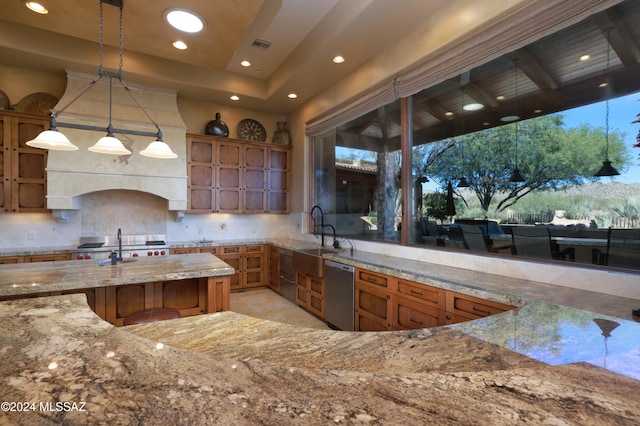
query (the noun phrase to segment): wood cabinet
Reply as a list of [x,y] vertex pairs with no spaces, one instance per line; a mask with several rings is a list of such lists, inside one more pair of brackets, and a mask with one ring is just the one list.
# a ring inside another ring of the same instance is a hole
[[57,253],[55,254],[27,255],[13,256],[6,256],[0,257],[0,264],[28,263],[31,262],[58,261],[71,260],[71,253]]
[[273,245],[268,245],[269,255],[269,271],[268,286],[273,290],[281,294],[280,285],[280,252],[278,247]]
[[325,319],[325,279],[313,276],[297,271],[296,274],[296,301],[298,305],[321,319]]
[[216,162],[216,147],[213,140],[193,135],[188,138],[187,149],[188,191],[188,211],[194,213],[202,213],[213,212],[216,201],[215,193],[215,174],[214,165]]
[[170,253],[171,255],[178,254],[187,254],[196,253],[198,252],[198,248],[194,247],[180,247],[178,248],[172,248],[170,249]]
[[270,146],[264,143],[256,143],[218,137],[197,135],[187,135],[189,213],[206,213],[213,212],[236,213],[289,213],[290,167],[290,148]]
[[419,283],[408,281],[384,274],[356,268],[355,307],[355,330],[360,331],[375,331],[398,330],[435,327],[480,318],[513,309],[514,307],[458,293]]
[[393,311],[392,290],[390,285],[394,278],[385,275],[357,268],[356,267],[355,286],[355,331],[379,331],[390,330],[392,326]]
[[266,245],[259,244],[257,245],[233,246],[225,246],[217,247],[217,252],[216,256],[235,269],[235,273],[230,276],[230,282],[231,290],[235,290],[265,286],[267,285],[266,277],[267,273],[267,262]]
[[40,262],[55,261],[59,261],[72,260],[71,253],[59,253],[55,254],[51,254],[33,255],[24,256],[24,263],[33,262]]
[[267,201],[268,205],[268,211],[272,213],[288,213],[290,202],[290,158],[291,152],[289,148],[269,147],[267,161],[268,169],[267,173],[268,181]]
[[476,319],[492,315],[494,315],[514,308],[511,306],[455,292],[448,291],[446,295],[446,310],[447,314],[446,323],[449,324]]
[[0,212],[46,212],[46,168],[48,151],[27,146],[26,142],[34,138],[41,132],[49,128],[50,117],[7,111],[0,111]]

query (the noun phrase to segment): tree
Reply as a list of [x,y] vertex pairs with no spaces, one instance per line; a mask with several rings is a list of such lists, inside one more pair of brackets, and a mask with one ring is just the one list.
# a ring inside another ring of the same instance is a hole
[[[482,209],[487,212],[492,201],[497,194],[505,195],[496,206],[496,211],[503,211],[525,196],[535,191],[548,190],[558,190],[569,185],[576,185],[595,180],[594,174],[600,167],[605,157],[605,134],[603,128],[594,128],[586,124],[576,128],[564,129],[562,114],[553,114],[517,123],[517,166],[516,161],[516,123],[511,124],[457,137],[455,145],[441,152],[435,161],[431,161],[427,169],[419,172],[441,182],[456,182],[464,176],[480,202]],[[624,142],[624,134],[610,131],[608,157],[619,171],[624,171],[631,162],[631,157]],[[516,165],[527,181],[521,183],[512,183],[509,179]]]

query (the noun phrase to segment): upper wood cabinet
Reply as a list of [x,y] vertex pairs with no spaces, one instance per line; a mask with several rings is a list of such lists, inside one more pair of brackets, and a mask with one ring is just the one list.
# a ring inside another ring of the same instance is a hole
[[232,139],[198,135],[187,135],[187,140],[189,187],[189,213],[208,213],[213,212],[236,213],[289,213],[290,148],[281,146],[272,146],[268,144],[241,141]]
[[45,170],[48,151],[27,146],[26,142],[34,138],[41,132],[49,128],[50,117],[9,111],[0,111],[0,212],[46,212],[46,174]]

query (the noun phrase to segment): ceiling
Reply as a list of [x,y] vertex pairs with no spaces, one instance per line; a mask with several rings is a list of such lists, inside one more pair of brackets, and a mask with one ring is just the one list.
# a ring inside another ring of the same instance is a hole
[[[123,13],[124,79],[178,90],[180,96],[229,105],[229,96],[235,94],[241,97],[234,105],[242,108],[286,114],[353,71],[360,65],[406,34],[428,16],[446,4],[448,0],[417,1],[413,0],[321,0],[156,0],[152,1],[124,0]],[[40,0],[49,10],[48,14],[40,15],[28,10],[21,0],[2,0],[0,11],[0,64],[64,73],[65,69],[97,74],[99,59],[99,0]],[[108,69],[118,69],[119,23],[119,8],[105,3],[115,0],[104,0],[103,13],[104,67]],[[165,11],[177,7],[195,12],[205,20],[204,30],[196,35],[183,33],[170,27],[164,19]],[[171,45],[177,38],[187,43],[188,49],[179,51]],[[269,41],[272,45],[266,49],[251,46],[256,39]],[[348,59],[338,66],[331,59],[338,54]],[[248,68],[242,67],[239,62],[246,58],[253,64]],[[298,99],[290,100],[286,95],[291,92],[298,93]]]
[[[628,0],[557,33],[539,40],[527,46],[413,95],[413,124],[415,145],[439,140],[459,134],[472,132],[510,123],[501,118],[514,115],[524,119],[565,110],[640,91],[640,1]],[[399,101],[364,115],[339,127],[339,144],[347,147],[379,151],[385,149],[399,149],[401,126]],[[478,111],[463,111],[462,106],[472,101],[483,104],[484,108]],[[628,112],[630,123],[640,112],[640,104],[637,110]],[[578,60],[584,53],[591,56],[586,62]],[[601,88],[600,84],[608,81],[607,88]]]

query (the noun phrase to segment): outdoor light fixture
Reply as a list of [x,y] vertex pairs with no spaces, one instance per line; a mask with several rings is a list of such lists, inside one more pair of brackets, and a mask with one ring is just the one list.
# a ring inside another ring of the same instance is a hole
[[[522,175],[518,167],[518,136],[519,126],[517,118],[515,124],[515,167],[512,174],[509,179],[512,182],[518,183],[526,181]],[[518,63],[517,59],[514,60],[515,80],[515,97],[517,103],[518,89]]]
[[459,188],[466,188],[470,187],[470,185],[465,176],[462,176],[457,186]]
[[[50,129],[40,133],[35,139],[25,143],[29,146],[44,149],[64,151],[72,151],[79,148],[72,144],[65,135],[58,131],[58,127],[70,128],[84,130],[106,132],[106,136],[102,138],[94,145],[88,148],[91,152],[118,155],[127,155],[132,153],[113,135],[116,133],[130,135],[156,137],[155,141],[150,143],[146,149],[140,152],[141,155],[156,158],[176,158],[177,156],[162,139],[162,133],[158,125],[137,100],[122,79],[123,35],[123,0],[100,0],[100,31],[99,36],[100,60],[97,78],[90,83],[74,98],[65,106],[51,114]],[[109,77],[109,121],[107,128],[96,126],[57,122],[56,118],[77,100],[100,81],[105,76]],[[114,76],[135,103],[144,113],[147,118],[156,128],[156,133],[112,128],[112,93]],[[106,71],[103,66],[103,2],[120,8],[120,27],[119,68],[117,73]]]
[[[619,175],[619,173],[612,165],[608,158],[609,140],[609,92],[607,92],[605,104],[606,105],[605,124],[605,138],[606,142],[605,149],[605,159],[602,166],[595,175],[597,177],[607,177]],[[606,64],[607,76],[607,82],[604,86],[608,91],[610,86],[609,81],[609,68],[610,54],[609,56],[610,48],[609,37],[611,29],[606,29],[607,47],[607,60]]]

